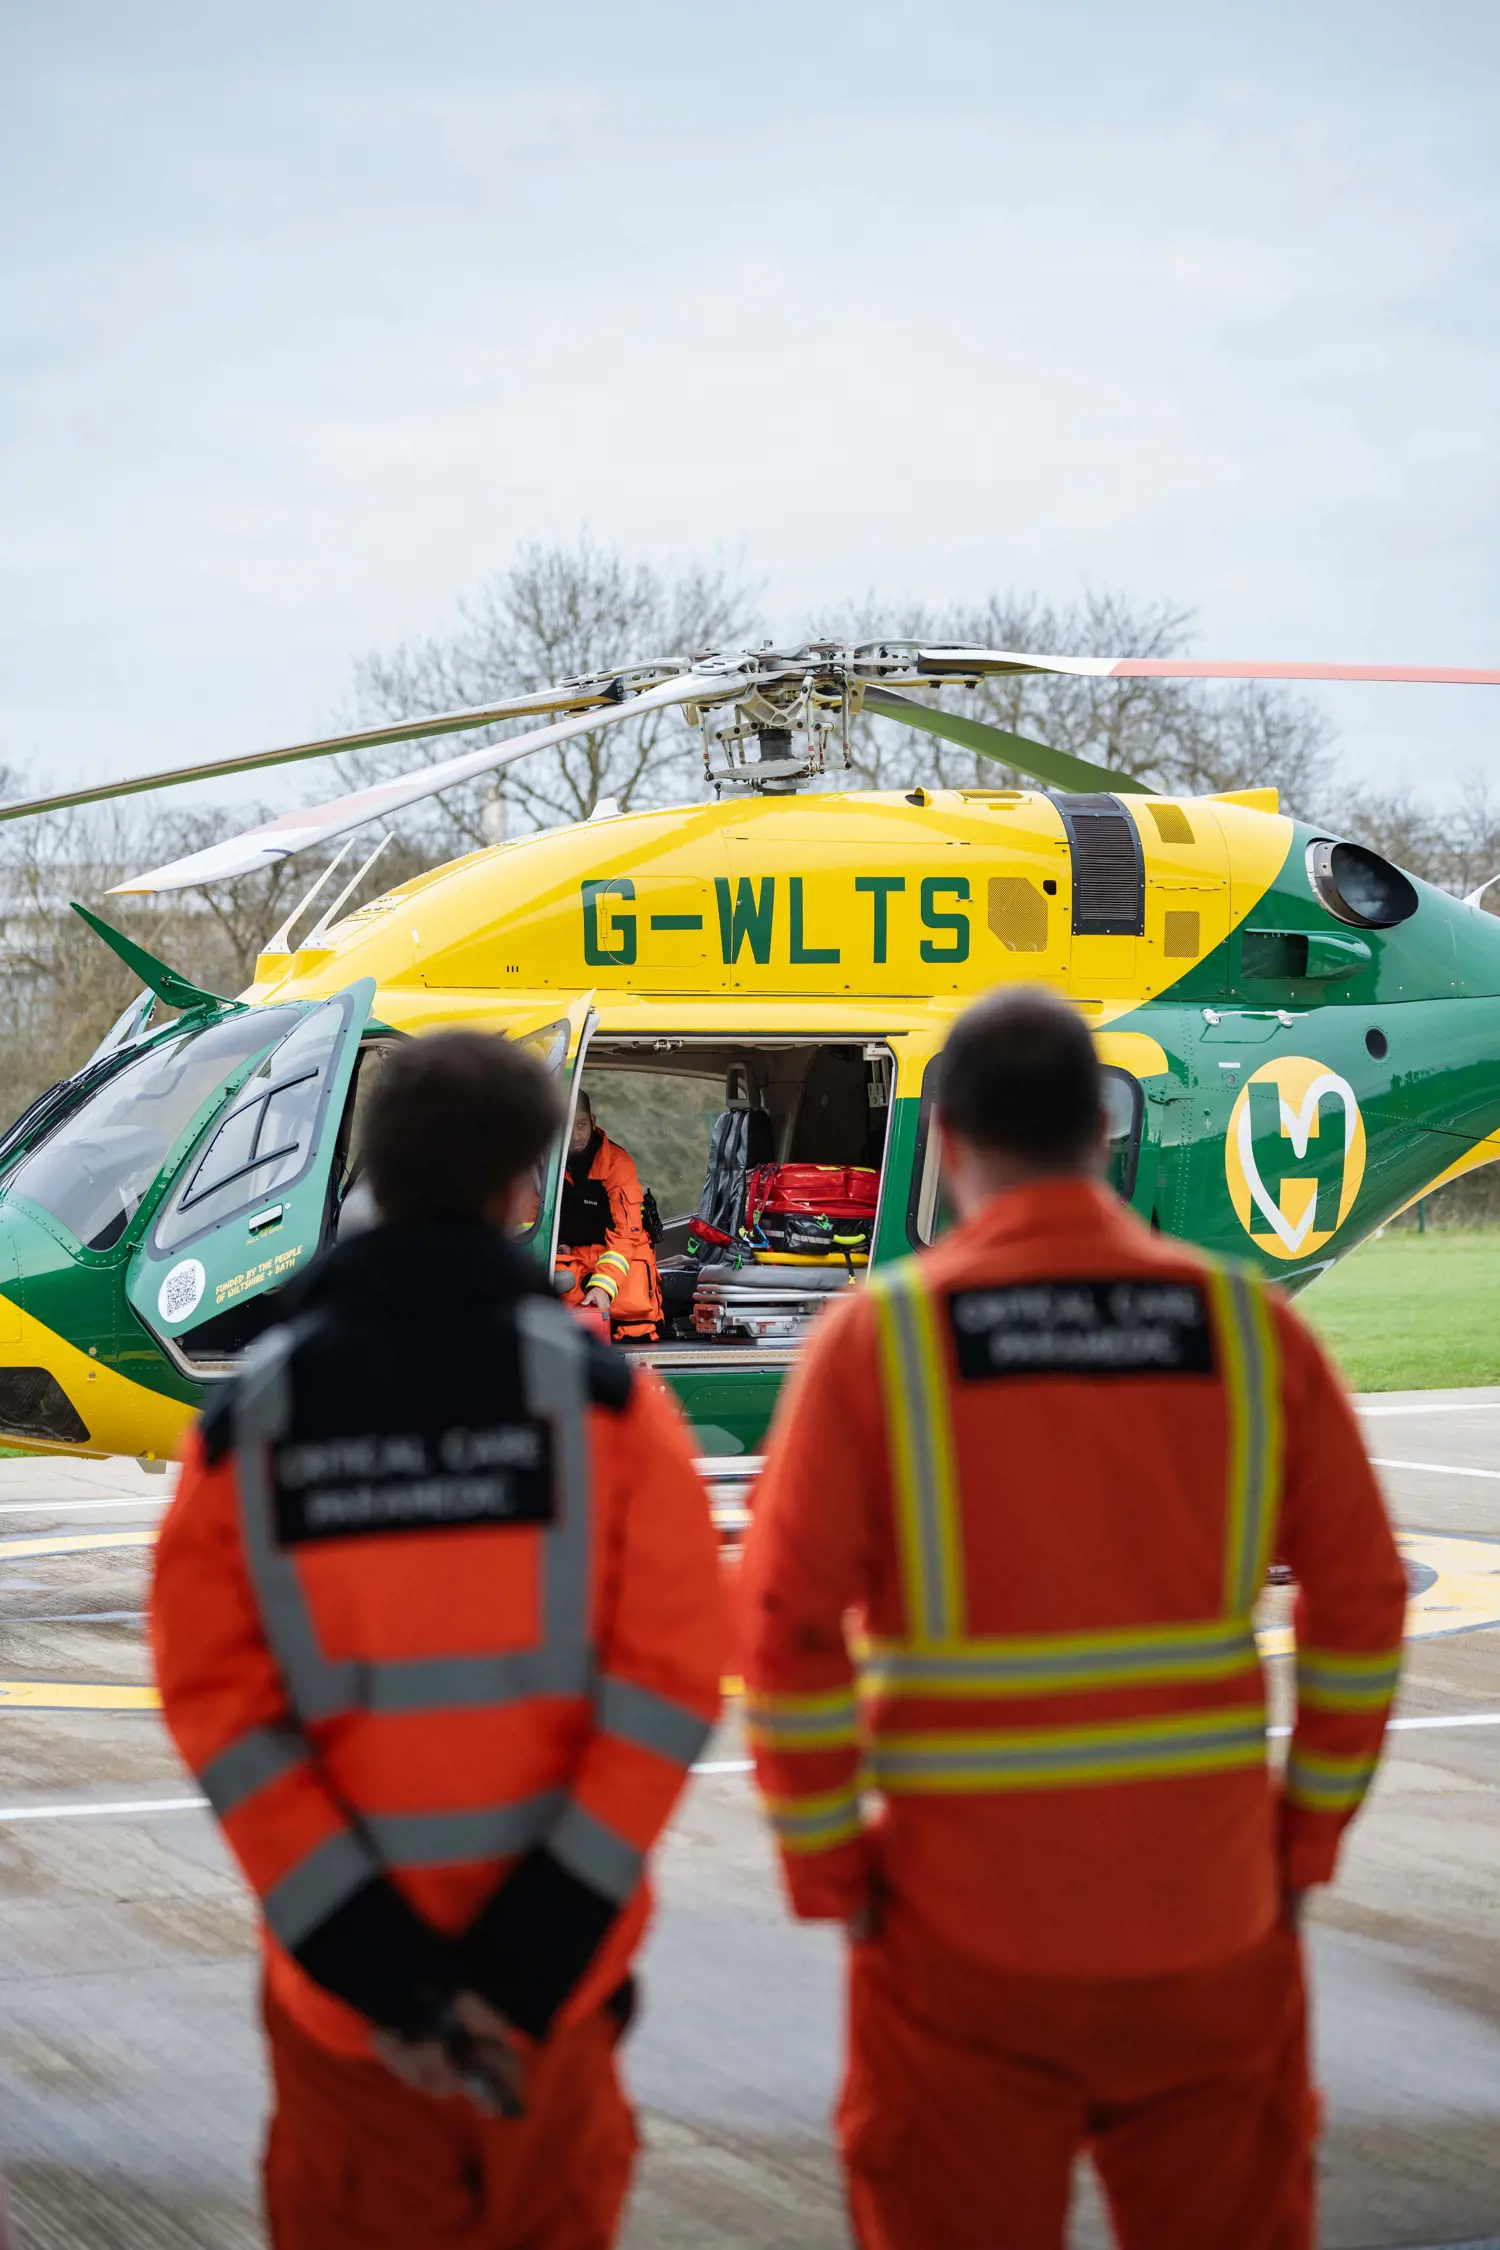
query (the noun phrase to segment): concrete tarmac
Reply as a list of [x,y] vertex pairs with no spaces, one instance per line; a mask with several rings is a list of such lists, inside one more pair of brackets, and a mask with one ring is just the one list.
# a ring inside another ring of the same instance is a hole
[[[250,1920],[241,1885],[205,1813],[171,1808],[193,1794],[140,1690],[149,1685],[140,1614],[151,1530],[167,1487],[132,1464],[0,1462],[0,2144],[20,2245],[43,2250],[246,2250],[261,2243],[254,2171],[264,2105]],[[1318,1901],[1312,1931],[1318,2052],[1328,2114],[1323,2149],[1324,2241],[1335,2250],[1500,2242],[1500,1391],[1385,1396],[1362,1403],[1418,1588],[1398,1732],[1335,1889]],[[661,1858],[661,1911],[645,1964],[648,2006],[628,2056],[647,2141],[628,2233],[629,2250],[831,2250],[847,2241],[825,2125],[838,2074],[839,1956],[831,1934],[788,1923],[743,1773],[700,1773]],[[1085,2174],[1072,2227],[1075,2250],[1109,2240]],[[731,1763],[743,1755],[732,1712],[706,1758]]]

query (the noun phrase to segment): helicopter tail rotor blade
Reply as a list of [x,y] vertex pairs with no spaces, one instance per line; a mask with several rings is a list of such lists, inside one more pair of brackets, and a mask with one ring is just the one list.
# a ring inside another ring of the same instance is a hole
[[298,808],[241,834],[114,886],[112,895],[153,893],[193,887],[246,874],[540,750],[652,711],[693,702],[725,700],[744,684],[737,676],[721,673],[684,675],[538,729],[305,808]]
[[1500,686],[1500,669],[1179,658],[1082,657],[962,648],[912,648],[912,676],[931,679],[1000,676],[1008,674],[1045,673],[1104,679],[1241,680]]
[[932,707],[883,686],[867,685],[863,693],[865,711],[892,718],[1010,766],[1050,787],[1067,792],[1150,793],[1149,785],[1131,776],[1099,766],[991,724]]

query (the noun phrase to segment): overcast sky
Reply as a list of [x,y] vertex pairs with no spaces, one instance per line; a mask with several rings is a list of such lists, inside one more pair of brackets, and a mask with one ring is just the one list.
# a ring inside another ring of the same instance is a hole
[[[1496,439],[1500,11],[1488,0],[1235,5],[1059,0],[730,6],[389,0],[0,2],[0,756],[58,783],[303,737],[350,710],[354,658],[449,621],[456,598],[525,541],[579,533],[661,561],[720,552],[765,580],[773,619],[866,594],[968,599],[1011,585],[1064,601],[1090,585],[1197,606],[1199,653],[1500,664],[1500,452]],[[1352,768],[1441,795],[1469,768],[1500,774],[1500,690],[1326,690]]]

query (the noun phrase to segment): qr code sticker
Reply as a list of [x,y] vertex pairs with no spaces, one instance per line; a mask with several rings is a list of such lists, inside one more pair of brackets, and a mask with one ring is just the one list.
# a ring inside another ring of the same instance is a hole
[[174,1322],[183,1320],[196,1310],[204,1291],[206,1278],[204,1266],[196,1258],[179,1262],[168,1274],[161,1285],[158,1296],[158,1311],[163,1320]]

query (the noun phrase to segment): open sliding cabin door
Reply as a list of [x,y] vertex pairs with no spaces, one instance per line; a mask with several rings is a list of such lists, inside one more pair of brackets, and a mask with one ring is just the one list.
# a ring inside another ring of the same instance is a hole
[[507,1026],[507,1036],[533,1049],[557,1078],[565,1117],[559,1136],[537,1165],[537,1213],[520,1238],[551,1274],[555,1258],[562,1183],[584,1061],[597,1019],[594,1008],[595,993],[591,990],[568,1001],[561,1012],[550,1010],[533,1026],[523,1022]]

